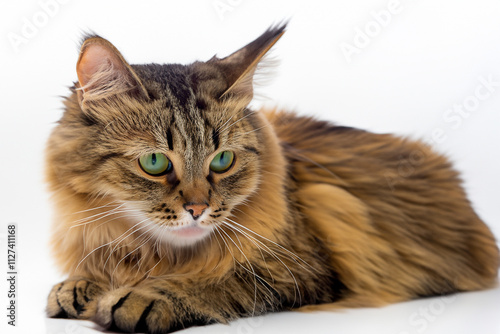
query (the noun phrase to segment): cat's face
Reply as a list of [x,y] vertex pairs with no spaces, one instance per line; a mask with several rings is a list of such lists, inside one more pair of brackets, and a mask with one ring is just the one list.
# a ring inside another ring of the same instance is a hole
[[275,31],[273,35],[267,32],[258,39],[225,59],[214,58],[205,63],[199,62],[189,65],[148,65],[130,66],[110,43],[99,37],[90,37],[84,42],[77,67],[78,77],[77,92],[67,104],[68,108],[59,126],[60,140],[52,143],[53,163],[60,177],[79,193],[87,193],[92,197],[102,196],[113,202],[117,212],[124,213],[139,233],[149,233],[161,240],[176,246],[194,245],[203,240],[207,240],[211,233],[221,233],[216,229],[260,186],[262,155],[267,148],[259,130],[266,126],[261,117],[246,108],[252,97],[252,76],[258,61],[283,32]]
[[[143,231],[150,229],[174,245],[188,245],[206,238],[216,226],[230,216],[233,209],[244,201],[257,187],[260,177],[260,152],[265,149],[260,142],[258,129],[261,125],[252,112],[233,103],[220,104],[212,100],[204,100],[186,85],[188,98],[180,105],[179,98],[167,85],[165,90],[154,92],[161,95],[150,103],[115,100],[121,102],[119,113],[108,121],[98,120],[94,126],[99,134],[92,137],[92,151],[103,157],[98,168],[93,167],[95,182],[101,192],[125,204],[124,208],[131,210],[136,217],[135,221],[145,220]],[[166,65],[163,69],[167,76],[170,69]],[[110,110],[95,110],[99,113],[106,113]],[[169,81],[176,86],[182,83]],[[186,81],[184,77],[176,81]]]

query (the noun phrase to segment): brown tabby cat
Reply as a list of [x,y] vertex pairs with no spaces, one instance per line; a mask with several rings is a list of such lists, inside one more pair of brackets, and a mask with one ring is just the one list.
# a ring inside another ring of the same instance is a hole
[[[57,262],[70,278],[54,287],[48,298],[47,314],[51,317],[90,319],[113,331],[165,333],[195,325],[226,322],[237,318],[302,307],[313,310],[319,304],[333,303],[327,307],[377,306],[427,296],[494,287],[499,265],[499,251],[491,232],[470,207],[458,176],[447,160],[422,143],[383,134],[376,134],[275,110],[252,111],[246,107],[253,98],[252,77],[264,55],[284,33],[285,25],[271,28],[254,41],[226,58],[184,65],[129,65],[113,45],[99,36],[88,36],[83,43],[77,65],[78,81],[65,103],[66,111],[51,136],[47,148],[47,176],[56,201],[57,215],[52,242]],[[413,168],[402,177],[401,167],[405,162]]]

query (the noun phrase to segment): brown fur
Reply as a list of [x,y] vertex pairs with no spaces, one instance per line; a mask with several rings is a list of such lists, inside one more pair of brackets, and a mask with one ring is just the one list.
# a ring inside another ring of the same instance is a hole
[[[273,28],[229,57],[187,65],[128,65],[113,45],[96,35],[85,40],[77,67],[79,80],[65,104],[67,109],[47,145],[47,175],[57,209],[52,242],[57,263],[70,277],[51,291],[47,308],[48,316],[92,319],[107,328],[125,331],[167,332],[189,326],[227,321],[239,317],[295,308],[376,306],[420,297],[487,288],[495,285],[500,258],[493,235],[474,212],[460,184],[459,178],[446,159],[419,142],[343,127],[276,110],[251,111],[246,107],[253,97],[252,78],[259,61],[284,32],[284,26]],[[185,203],[207,203],[211,214],[197,223],[213,230],[209,237],[188,245],[176,244],[177,240],[165,239],[163,234],[187,223]],[[175,168],[165,176],[151,176],[140,169],[137,158],[156,151],[166,154]],[[221,175],[209,171],[208,163],[224,149],[235,153],[234,165]]]

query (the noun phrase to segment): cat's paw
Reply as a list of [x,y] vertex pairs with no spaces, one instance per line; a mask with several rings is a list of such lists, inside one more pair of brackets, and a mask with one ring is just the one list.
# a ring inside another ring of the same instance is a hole
[[173,317],[172,310],[167,301],[160,296],[137,288],[122,288],[108,292],[99,300],[94,321],[105,328],[113,331],[159,333],[166,333],[170,329]]
[[98,296],[103,293],[103,289],[93,282],[83,279],[69,279],[54,286],[49,294],[46,311],[48,316],[54,318],[65,318],[88,319],[92,317],[95,314]]

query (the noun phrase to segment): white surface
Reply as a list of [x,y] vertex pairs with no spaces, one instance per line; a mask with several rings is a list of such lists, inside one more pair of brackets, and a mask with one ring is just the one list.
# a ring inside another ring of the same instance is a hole
[[[358,28],[363,29],[375,22],[372,13],[390,7],[390,0],[338,1],[306,1],[224,0],[127,2],[123,1],[70,1],[51,8],[51,15],[44,16],[42,4],[50,0],[0,2],[0,101],[1,105],[0,140],[1,163],[0,168],[0,267],[6,272],[5,238],[6,224],[14,222],[18,224],[18,328],[6,326],[5,310],[0,313],[0,332],[5,333],[97,333],[92,323],[46,319],[43,312],[50,287],[62,278],[53,266],[48,251],[48,238],[50,231],[50,207],[43,183],[42,166],[44,145],[50,131],[62,113],[61,95],[67,95],[67,88],[76,78],[75,67],[78,43],[82,31],[92,30],[111,40],[131,63],[156,62],[188,63],[197,59],[206,60],[216,53],[222,57],[254,39],[272,23],[287,18],[292,19],[286,34],[276,46],[274,55],[282,61],[273,83],[258,90],[272,100],[269,105],[280,105],[346,125],[361,127],[376,132],[395,132],[431,141],[433,131],[442,131],[446,138],[433,146],[452,157],[463,176],[469,196],[479,214],[490,226],[496,235],[500,237],[500,212],[498,208],[500,157],[498,146],[500,139],[500,86],[494,87],[488,97],[483,98],[469,116],[449,121],[443,118],[453,105],[471,102],[478,88],[481,96],[487,93],[479,78],[500,79],[500,4],[497,0],[431,1],[401,0],[389,23],[348,62],[341,50],[342,43],[352,44]],[[286,313],[239,321],[227,326],[221,325],[190,329],[188,333],[422,333],[500,333],[500,288],[490,291],[462,294],[450,299],[425,299],[377,309],[348,310],[344,312],[311,314]],[[13,34],[21,35],[26,21],[40,25],[16,50],[9,41]],[[0,280],[0,309],[6,309],[6,279]],[[225,13],[218,12],[213,5],[227,4]]]
[[[488,333],[500,333],[500,322],[498,318],[498,300],[500,300],[500,288],[490,291],[469,293],[438,298],[425,299],[392,305],[383,308],[361,309],[352,309],[341,312],[300,313],[296,312],[277,313],[255,318],[241,319],[228,325],[221,324],[189,329],[179,332],[189,334],[231,334],[235,333],[244,334],[306,333],[323,334],[340,333],[345,334],[364,333],[409,334],[417,333],[436,334],[452,333],[457,334]],[[95,324],[87,321],[71,321],[56,319],[47,319],[46,323],[50,333],[69,333],[94,334],[101,333]]]

